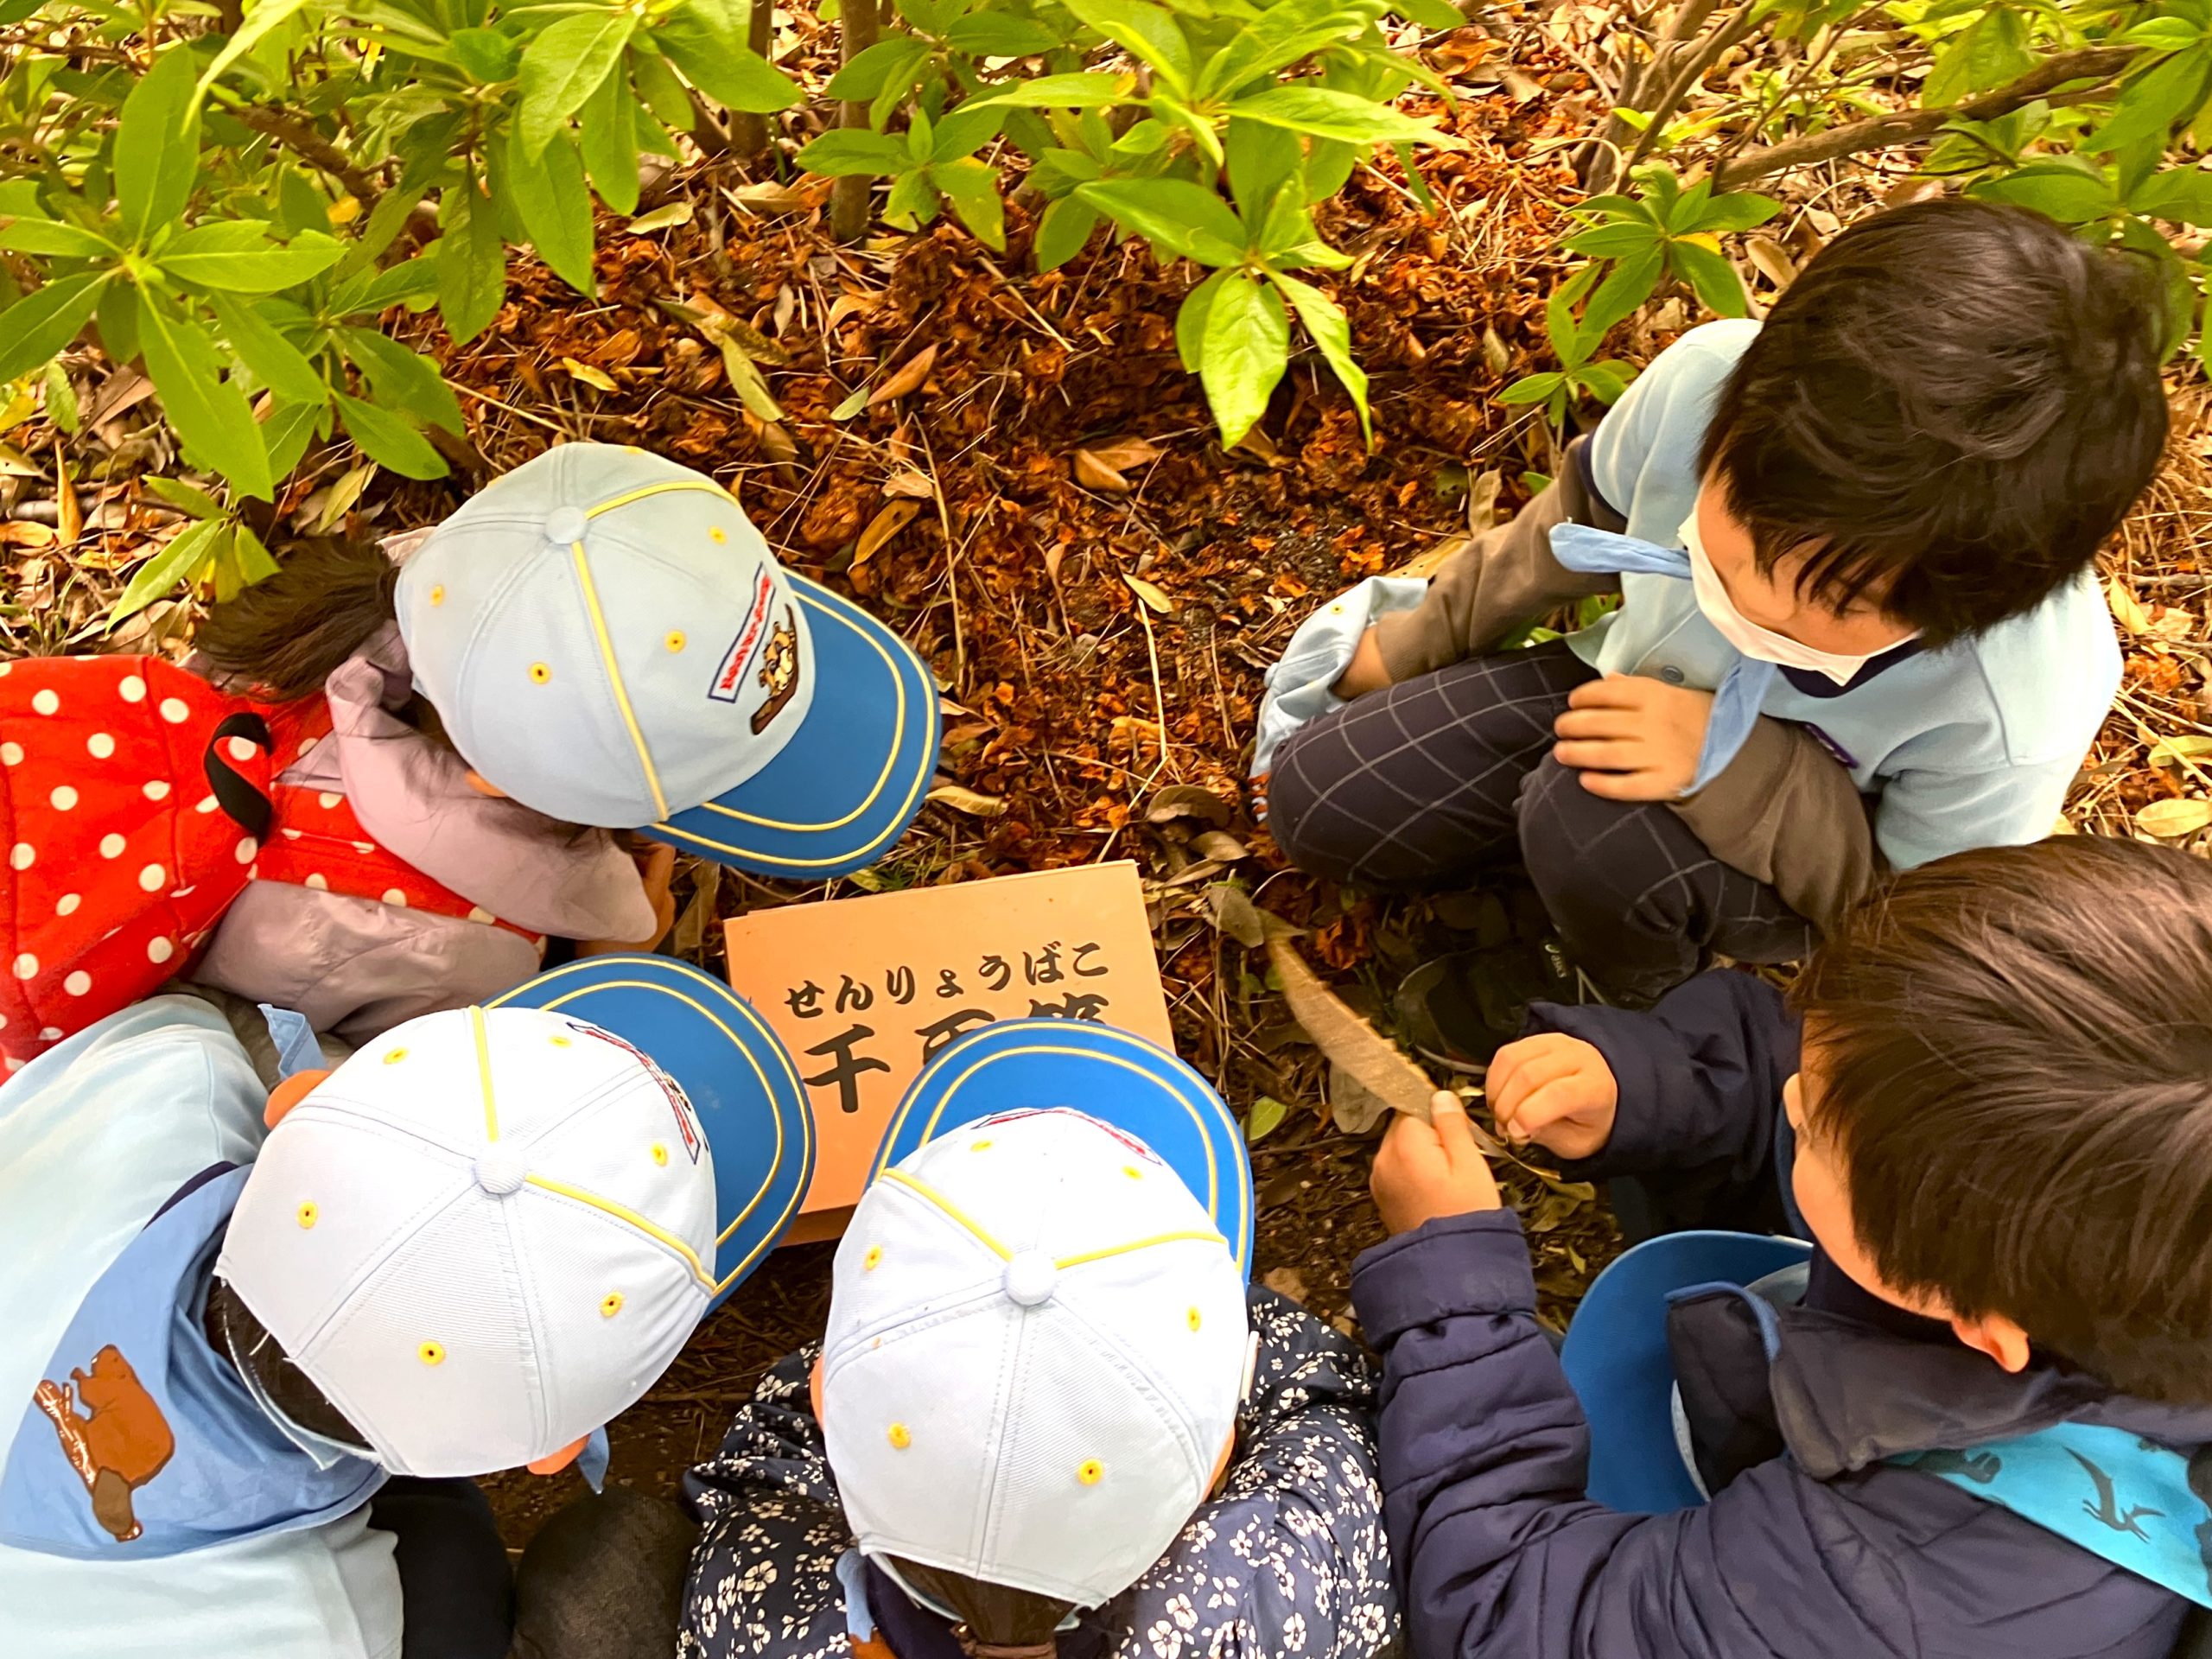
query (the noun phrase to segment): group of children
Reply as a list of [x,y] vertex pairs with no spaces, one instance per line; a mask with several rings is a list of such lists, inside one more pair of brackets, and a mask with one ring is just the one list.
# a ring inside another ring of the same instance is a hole
[[[935,683],[906,645],[851,604],[784,569],[720,486],[635,450],[559,447],[401,545],[310,547],[207,620],[188,664],[118,657],[0,663],[0,838],[10,846],[0,1000],[0,1652],[759,1659],[1603,1659],[1904,1655],[2164,1659],[2212,1586],[2212,869],[2171,849],[2048,834],[2120,672],[2093,555],[2153,472],[2164,434],[2153,289],[2138,270],[2024,211],[1944,200],[1872,219],[1816,257],[1763,324],[1710,324],[1663,353],[1527,510],[1419,584],[1363,583],[1305,625],[1270,678],[1257,755],[1279,842],[1300,864],[1363,884],[1465,880],[1516,855],[1596,999],[1537,1003],[1500,1033],[1458,958],[1418,976],[1425,1048],[1486,1075],[1497,1132],[1615,1188],[1635,1244],[1597,1282],[1563,1340],[1538,1318],[1530,1255],[1456,1093],[1390,1128],[1372,1178],[1388,1238],[1353,1266],[1357,1342],[1251,1281],[1255,1192],[1237,1121],[1198,1072],[1135,1036],[1066,1021],[1001,1021],[947,1044],[901,1101],[837,1253],[823,1339],[772,1367],[676,1504],[607,1486],[605,1433],[777,1241],[811,1177],[814,1128],[789,1054],[728,987],[661,956],[674,848],[775,875],[832,875],[874,862],[912,820],[937,762]],[[474,1476],[519,1465],[588,1478],[512,1570]],[[1561,642],[1504,646],[1566,600],[1614,593],[1618,607]],[[1710,958],[1807,962],[1788,995]]]

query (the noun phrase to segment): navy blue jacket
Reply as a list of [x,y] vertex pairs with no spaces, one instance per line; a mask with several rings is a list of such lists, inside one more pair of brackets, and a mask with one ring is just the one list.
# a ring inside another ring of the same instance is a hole
[[[2113,1424],[2180,1447],[2212,1442],[2212,1412],[2135,1401],[2040,1358],[2014,1376],[1956,1342],[1947,1329],[1868,1298],[1818,1255],[1805,1305],[1780,1311],[1781,1350],[1770,1363],[1738,1297],[1720,1294],[1677,1306],[1672,1330],[1677,1374],[1713,1500],[1704,1508],[1662,1516],[1625,1516],[1584,1498],[1587,1430],[1555,1354],[1535,1323],[1531,1263],[1516,1217],[1500,1210],[1440,1219],[1364,1253],[1354,1269],[1354,1305],[1385,1366],[1380,1435],[1387,1531],[1402,1586],[1413,1659],[2167,1659],[2189,1607],[2180,1598],[1936,1477],[1882,1461],[1905,1451],[1972,1445],[2075,1419]],[[1621,1084],[1618,1126],[1607,1152],[1577,1173],[1685,1184],[1707,1207],[1730,1198],[1756,1210],[1774,1190],[1780,1084],[1796,1067],[1797,1034],[1772,987],[1725,971],[1692,980],[1649,1014],[1539,1006],[1531,1022],[1593,1042]]]

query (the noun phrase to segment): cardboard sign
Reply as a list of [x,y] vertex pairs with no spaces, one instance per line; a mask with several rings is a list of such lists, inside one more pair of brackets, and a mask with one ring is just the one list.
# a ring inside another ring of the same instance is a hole
[[1102,1021],[1173,1048],[1172,1032],[1135,865],[1116,862],[763,911],[726,922],[729,982],[769,1022],[791,1052],[808,1091],[818,1133],[816,1173],[789,1243],[834,1236],[859,1196],[892,1110],[927,1059],[957,1035],[999,1019],[1036,1016]]

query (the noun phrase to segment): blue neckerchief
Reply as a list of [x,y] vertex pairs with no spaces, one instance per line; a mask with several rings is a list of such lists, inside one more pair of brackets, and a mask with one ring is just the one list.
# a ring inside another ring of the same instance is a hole
[[2212,1510],[2191,1484],[2188,1454],[2116,1427],[2065,1421],[2032,1434],[1960,1450],[1934,1450],[1900,1455],[1889,1461],[1935,1476],[2070,1541],[2085,1550],[2200,1605],[2212,1606]]
[[228,1360],[210,1347],[200,1325],[207,1287],[225,1229],[250,1170],[239,1168],[192,1184],[151,1220],[87,1292],[26,1408],[0,1480],[0,1541],[19,1548],[81,1559],[160,1558],[248,1536],[305,1529],[346,1514],[367,1500],[386,1478],[379,1465],[353,1455],[320,1460],[285,1435],[253,1400]]
[[[1696,771],[1686,795],[1701,790],[1726,768],[1748,739],[1765,697],[1779,672],[1778,664],[1738,654],[1716,690]],[[1554,526],[1549,533],[1553,556],[1567,569],[1586,575],[1649,574],[1689,581],[1692,570],[1688,552],[1571,523]]]

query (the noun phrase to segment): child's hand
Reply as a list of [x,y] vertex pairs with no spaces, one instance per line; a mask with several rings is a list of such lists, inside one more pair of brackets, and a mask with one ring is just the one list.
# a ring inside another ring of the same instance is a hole
[[1568,699],[1569,709],[1554,721],[1555,742],[1552,753],[1561,765],[1580,769],[1582,786],[1595,795],[1618,801],[1662,801],[1677,798],[1694,782],[1714,698],[1713,693],[1675,686],[1648,676],[1611,675],[1576,688]]
[[577,956],[621,953],[649,953],[656,950],[672,928],[676,918],[675,906],[671,889],[676,855],[675,847],[663,842],[634,857],[646,896],[653,906],[656,920],[654,932],[639,941],[595,940],[578,943]]
[[1456,1095],[1440,1090],[1433,1097],[1428,1122],[1402,1115],[1393,1125],[1378,1152],[1371,1175],[1371,1191],[1387,1230],[1394,1235],[1411,1230],[1434,1218],[1502,1208],[1501,1194],[1486,1160],[1473,1139],[1464,1106]]
[[1521,1146],[1533,1141],[1562,1159],[1577,1160],[1591,1157],[1608,1145],[1617,1117],[1618,1084],[1598,1048],[1582,1039],[1549,1032],[1501,1047],[1489,1066],[1484,1088],[1499,1134],[1510,1143]]

